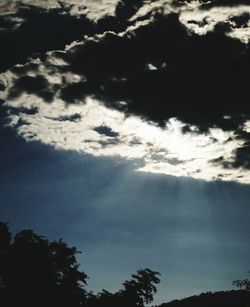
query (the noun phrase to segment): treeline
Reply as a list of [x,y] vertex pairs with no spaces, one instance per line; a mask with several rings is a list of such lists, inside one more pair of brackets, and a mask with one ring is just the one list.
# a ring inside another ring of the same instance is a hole
[[234,291],[220,292],[212,293],[210,292],[202,294],[198,296],[193,296],[180,300],[175,300],[169,303],[165,303],[160,305],[159,307],[250,307],[250,291],[242,290],[237,291],[233,290]]
[[115,293],[111,293],[105,290],[97,294],[86,290],[88,276],[80,270],[76,258],[78,252],[75,247],[69,247],[66,243],[61,240],[51,242],[47,239],[34,233],[32,230],[24,230],[17,234],[13,237],[6,223],[0,223],[0,306],[7,307],[98,307],[110,307],[114,306],[127,307],[143,307],[144,305],[152,302],[154,293],[157,291],[156,285],[160,282],[159,273],[148,269],[139,270],[136,274],[132,275],[131,279],[124,282],[121,289]]
[[[69,247],[63,240],[55,241],[50,241],[45,237],[37,235],[31,230],[24,230],[13,236],[9,229],[8,224],[0,222],[0,307],[118,307],[143,307],[148,304],[152,303],[154,294],[157,292],[157,285],[160,281],[160,273],[151,270],[147,268],[137,271],[137,273],[132,275],[131,279],[124,282],[121,289],[114,293],[104,290],[96,294],[94,292],[86,290],[88,276],[81,270],[76,258],[78,251],[75,247]],[[181,300],[177,300],[160,305],[159,307],[250,307],[250,279],[235,280],[234,285],[243,290],[202,294],[198,296],[194,296]]]

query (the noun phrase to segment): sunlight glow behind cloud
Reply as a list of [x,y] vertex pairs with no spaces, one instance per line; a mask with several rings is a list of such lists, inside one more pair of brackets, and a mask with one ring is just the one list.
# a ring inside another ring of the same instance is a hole
[[[136,116],[126,116],[122,112],[105,107],[102,103],[89,97],[83,104],[65,106],[64,102],[57,99],[51,104],[46,104],[42,100],[33,95],[24,94],[18,98],[6,103],[7,107],[18,111],[9,115],[9,125],[16,128],[19,134],[28,141],[40,141],[61,150],[72,150],[89,154],[95,156],[117,156],[134,160],[139,171],[167,174],[177,176],[188,176],[209,181],[217,179],[238,181],[244,183],[250,183],[250,171],[237,169],[223,169],[221,165],[217,165],[211,162],[223,156],[227,161],[234,160],[234,149],[242,145],[242,140],[237,139],[233,131],[226,132],[218,128],[210,128],[208,132],[202,134],[197,132],[194,126],[187,132],[183,133],[183,128],[185,124],[172,117],[166,124],[166,128],[161,128],[152,122],[148,122]],[[22,111],[26,109],[36,109],[35,113]]]
[[[122,98],[113,97],[117,110],[113,109],[103,97],[109,94],[108,89],[111,85],[111,97],[123,81],[133,75],[136,57],[130,55],[129,68],[112,66],[113,58],[109,58],[105,44],[110,44],[110,51],[122,43],[130,46],[132,54],[138,51],[129,45],[135,36],[134,42],[144,42],[141,46],[147,46],[148,35],[155,26],[154,22],[158,14],[166,16],[171,13],[175,13],[179,16],[165,21],[179,31],[180,39],[187,41],[191,32],[202,35],[215,31],[215,27],[224,23],[231,28],[223,34],[239,39],[246,44],[250,40],[249,21],[236,25],[235,17],[241,18],[250,13],[250,6],[216,6],[204,9],[199,1],[174,5],[171,1],[146,1],[134,14],[126,24],[127,28],[116,34],[113,30],[101,32],[93,36],[72,41],[64,50],[47,52],[42,59],[31,60],[24,65],[18,64],[5,72],[1,77],[3,105],[8,109],[8,125],[16,129],[18,133],[28,141],[39,141],[61,150],[72,150],[96,156],[117,156],[135,161],[137,170],[146,172],[161,173],[177,176],[188,176],[209,181],[218,179],[243,183],[250,183],[250,170],[247,166],[248,158],[246,151],[247,139],[243,132],[249,133],[249,122],[241,123],[246,121],[246,116],[238,125],[237,129],[232,127],[224,130],[212,123],[207,126],[208,130],[201,130],[195,125],[199,120],[184,123],[177,119],[178,115],[172,115],[164,118],[166,126],[162,127],[151,121],[143,118],[143,113],[126,113],[126,107],[133,96],[139,95],[145,101],[145,96],[129,87],[131,95],[121,95]],[[156,56],[153,51],[152,59],[145,56],[145,71],[141,70],[142,76],[152,76],[155,71],[163,72],[167,76],[168,64],[173,69],[178,61],[174,59],[168,63],[168,57]],[[100,18],[103,13],[113,16],[116,0],[83,2],[84,15],[90,12]],[[73,3],[73,8],[80,7],[79,1],[75,0],[58,2],[54,1],[45,2],[36,0],[35,4],[41,7],[51,8]],[[97,50],[93,46],[100,49],[105,56],[99,58],[99,51],[94,55],[97,61],[92,61],[92,52]],[[243,155],[242,163],[237,162],[237,149],[242,149],[238,156]],[[183,96],[179,108],[187,105]],[[215,56],[210,59],[211,63],[219,59]],[[31,0],[22,0],[23,3],[31,4]],[[120,102],[123,112],[119,108],[119,99],[126,100]],[[95,90],[100,95],[93,99]],[[224,56],[224,44],[220,49]],[[88,67],[88,58],[93,66]],[[92,8],[85,8],[86,2]],[[152,105],[158,99],[153,97]],[[102,73],[106,82],[102,82]],[[119,63],[123,62],[122,54]],[[151,27],[143,29],[151,23]],[[203,61],[207,61],[205,53]],[[164,98],[161,104],[165,106]],[[142,117],[131,114],[141,114]],[[124,72],[120,75],[119,69]],[[171,30],[169,36],[173,36]],[[158,87],[154,84],[153,89]]]

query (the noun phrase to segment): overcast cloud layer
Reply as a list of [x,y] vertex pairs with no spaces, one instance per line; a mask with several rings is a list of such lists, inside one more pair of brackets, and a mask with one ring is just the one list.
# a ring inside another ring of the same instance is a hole
[[[0,37],[4,43],[0,61],[1,79],[0,83],[2,104],[6,114],[6,122],[28,141],[37,140],[63,150],[74,150],[97,156],[120,156],[127,159],[134,159],[137,170],[212,180],[217,179],[238,181],[242,183],[250,183],[250,124],[248,82],[249,67],[250,7],[244,2],[222,1],[187,1],[121,1],[116,5],[105,2],[85,7],[77,3],[51,2],[44,6],[42,1],[33,2],[23,1],[24,5],[12,3],[2,10]],[[15,52],[18,44],[20,52]]]

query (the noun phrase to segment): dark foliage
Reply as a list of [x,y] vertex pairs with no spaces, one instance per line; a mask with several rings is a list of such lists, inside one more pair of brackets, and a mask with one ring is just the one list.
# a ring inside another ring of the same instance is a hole
[[49,242],[46,238],[37,235],[31,230],[24,230],[19,233],[12,239],[7,225],[0,222],[0,305],[6,307],[12,306],[14,307],[25,306],[29,307],[33,306],[74,307],[84,306],[86,295],[85,286],[87,277],[85,273],[79,271],[79,266],[76,260],[77,249],[68,247],[62,240]]
[[[122,289],[114,293],[104,290],[97,294],[85,290],[87,275],[79,270],[79,266],[76,260],[77,249],[70,247],[61,240],[49,242],[45,237],[39,236],[31,230],[25,230],[20,232],[13,238],[6,223],[0,222],[0,306],[9,307],[20,307],[24,306],[29,307],[42,307],[46,306],[63,307],[143,307],[147,304],[152,303],[154,294],[158,291],[156,287],[160,280],[159,278],[160,274],[147,268],[142,270],[138,270],[136,274],[133,274],[131,279],[124,282]],[[250,281],[246,279],[232,282],[237,286],[244,290],[212,293],[210,292],[195,296],[162,304],[157,307],[250,307],[250,294],[249,287]]]
[[[237,280],[233,281],[233,284],[237,286],[238,288],[243,289],[249,291],[250,291],[250,280],[248,279],[243,279],[241,280]],[[250,276],[250,271],[249,274]]]
[[194,296],[180,300],[175,300],[169,303],[162,304],[157,307],[250,307],[250,291],[228,291],[228,292],[204,293],[198,296]]
[[160,274],[149,269],[142,270],[138,270],[137,273],[132,275],[132,279],[124,282],[122,289],[115,293],[111,293],[105,290],[100,293],[96,295],[90,292],[87,299],[87,307],[110,307],[114,306],[125,307],[142,307],[152,302],[153,300],[153,295],[157,292],[156,285],[161,281],[158,277]]
[[111,293],[105,290],[98,294],[88,293],[84,287],[86,285],[87,275],[83,272],[79,271],[79,266],[76,260],[76,255],[78,252],[75,247],[72,248],[62,241],[48,241],[45,237],[39,236],[31,230],[26,230],[19,232],[13,240],[7,224],[0,222],[0,306],[9,307],[42,307],[46,306],[61,307],[110,307],[114,306],[127,307],[144,307],[144,305],[152,302],[153,296],[157,291],[156,286],[160,281],[158,277],[160,274],[149,269],[139,270],[136,274],[132,275],[132,279],[124,282],[122,289],[116,293]]

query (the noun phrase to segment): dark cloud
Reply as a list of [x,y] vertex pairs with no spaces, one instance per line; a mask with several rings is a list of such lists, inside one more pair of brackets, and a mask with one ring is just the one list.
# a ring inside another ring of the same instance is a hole
[[4,91],[5,90],[5,86],[3,82],[0,80],[0,91]]
[[[188,132],[194,124],[197,128],[196,133],[205,132],[212,127],[218,127],[224,130],[235,130],[239,136],[245,140],[242,131],[243,123],[250,118],[248,79],[250,64],[249,43],[244,43],[239,39],[228,36],[233,30],[246,27],[249,20],[249,12],[229,16],[227,21],[218,22],[212,30],[203,35],[192,32],[180,20],[180,13],[164,13],[162,9],[153,8],[144,16],[139,16],[136,21],[144,20],[143,24],[132,24],[130,18],[144,5],[144,1],[120,1],[116,8],[116,15],[103,17],[95,24],[84,16],[76,17],[57,9],[46,11],[42,9],[26,7],[19,10],[19,15],[25,20],[19,29],[11,32],[17,32],[19,36],[29,40],[35,35],[34,42],[26,45],[34,51],[44,52],[48,50],[62,48],[66,43],[77,39],[84,33],[90,35],[75,43],[65,51],[58,51],[51,55],[42,56],[41,60],[50,72],[71,73],[79,76],[78,81],[72,82],[63,77],[60,87],[49,83],[43,76],[38,74],[36,77],[26,76],[27,71],[39,71],[36,62],[29,67],[17,67],[12,69],[18,78],[8,97],[16,97],[23,91],[37,95],[49,102],[57,95],[67,103],[76,103],[90,96],[100,99],[109,107],[122,110],[128,114],[136,114],[162,125],[171,117],[176,117],[186,123],[183,132]],[[249,168],[248,139],[245,144],[235,152],[235,161],[231,166]],[[201,21],[190,20],[189,23],[197,23],[202,27],[207,25],[209,20],[205,18]],[[56,65],[49,61],[52,58],[66,61],[65,65]],[[234,1],[222,1],[226,5],[234,5]],[[216,1],[208,2],[203,5],[217,5]],[[106,30],[113,30],[98,36],[93,34],[102,33]],[[27,49],[24,54],[32,54]],[[49,28],[53,28],[56,23],[55,27],[50,33]],[[7,49],[15,50],[9,45]],[[45,27],[43,20],[47,20]]]
[[[214,124],[220,124],[224,127],[232,124],[225,120],[221,120],[222,116],[227,113],[235,115],[240,103],[242,109],[237,115],[245,113],[247,96],[247,73],[249,65],[249,48],[238,40],[227,37],[225,24],[218,24],[213,32],[203,36],[192,34],[180,23],[178,14],[172,14],[165,16],[158,14],[151,23],[128,33],[122,37],[108,32],[102,39],[90,40],[83,44],[71,49],[66,59],[69,63],[71,71],[86,76],[88,81],[76,83],[65,84],[60,94],[61,98],[69,103],[82,99],[88,95],[93,95],[103,98],[111,105],[116,107],[116,101],[124,100],[129,102],[128,107],[129,112],[145,115],[149,119],[161,122],[172,116],[177,116],[188,122],[200,125],[204,124],[205,128]],[[116,10],[116,16],[123,24],[142,6],[143,1],[127,1],[118,3]],[[42,18],[50,18],[50,14],[65,18],[60,9],[45,11],[33,7],[32,16],[37,14]],[[245,22],[246,16],[235,17],[235,23],[240,25]],[[157,69],[153,70],[147,69],[148,65],[152,65]],[[54,35],[59,40],[61,33]],[[26,8],[22,10],[29,16]],[[66,14],[67,18],[73,18],[74,22],[76,17],[70,17]],[[235,105],[236,98],[241,101]],[[76,26],[79,32],[78,19]],[[216,105],[216,115],[213,109]],[[30,23],[26,27],[30,29]],[[69,33],[75,33],[71,29]]]
[[[212,7],[217,6],[233,6],[244,5],[248,5],[250,1],[246,0],[199,0],[199,3],[203,5],[204,8]],[[189,3],[194,2],[194,0],[173,0],[173,4],[178,5],[184,5],[188,2]]]
[[250,169],[250,133],[246,131],[239,130],[237,131],[238,137],[238,138],[243,140],[243,143],[241,147],[235,149],[235,157],[234,161],[230,163],[230,162],[225,161],[224,163],[226,167],[238,168],[240,167],[241,168]]
[[77,16],[72,16],[66,7],[47,10],[42,8],[30,5],[24,5],[19,7],[18,11],[16,13],[0,16],[0,39],[1,43],[0,58],[0,70],[1,72],[6,70],[17,63],[24,63],[30,55],[34,57],[51,50],[64,49],[65,45],[73,41],[81,38],[83,34],[92,35],[94,32],[94,23],[90,21],[85,15]]
[[[66,85],[61,93],[70,92],[74,94],[66,97],[68,102],[77,100],[76,94],[81,99],[86,95],[91,94],[106,102],[107,106],[121,109],[120,101],[127,101],[124,111],[139,115],[162,124],[171,117],[176,117],[191,125],[196,125],[201,133],[212,127],[218,127],[224,130],[238,130],[250,115],[248,84],[248,76],[250,60],[249,45],[227,35],[230,30],[229,23],[218,23],[213,31],[201,36],[190,32],[180,23],[178,14],[157,15],[153,22],[120,36],[110,33],[98,40],[91,40],[82,45],[72,48],[66,58],[72,72],[86,75],[87,81],[72,85]],[[235,160],[229,167],[240,167],[249,168],[249,148],[248,143],[235,151]],[[235,23],[234,28],[244,26],[248,19],[248,15],[244,14],[230,19]],[[224,167],[228,167],[229,163],[223,162]],[[76,87],[79,91],[71,90]]]
[[243,143],[241,147],[235,148],[234,153],[234,159],[229,161],[222,156],[216,159],[209,161],[213,164],[222,165],[224,168],[229,170],[235,168],[250,169],[250,133],[245,133],[244,137],[243,135],[242,137],[242,133],[240,133],[242,140],[243,138]]
[[[202,36],[190,32],[179,20],[179,16],[176,12],[165,16],[159,12],[154,15],[154,20],[145,25],[129,31],[122,35],[107,33],[101,38],[90,39],[71,48],[66,56],[64,52],[57,55],[63,57],[69,64],[68,70],[84,76],[84,81],[73,83],[65,82],[60,93],[60,97],[67,102],[76,102],[83,99],[88,95],[93,95],[106,100],[109,106],[118,107],[116,102],[123,100],[128,102],[127,111],[143,115],[151,120],[162,122],[172,116],[176,116],[191,124],[196,124],[203,129],[213,125],[220,125],[225,129],[233,125],[232,121],[223,119],[223,115],[227,114],[237,116],[248,113],[249,109],[246,103],[248,96],[247,86],[249,63],[249,47],[238,40],[231,38],[226,35],[229,30],[227,23],[218,23],[214,31]],[[100,25],[95,27],[85,16],[71,16],[64,8],[47,10],[31,6],[23,6],[18,12],[18,16],[25,20],[15,33],[30,40],[32,35],[37,37],[30,44],[21,44],[40,52],[64,47],[65,43],[73,41],[84,33],[91,35],[102,32]],[[143,5],[143,1],[127,1],[119,1],[116,9],[116,15],[108,28],[112,29],[112,24],[123,24],[122,28],[128,25],[128,20]],[[237,28],[245,25],[249,17],[248,13],[231,18]],[[33,93],[42,81],[35,81],[33,77],[28,77],[35,88],[26,90]],[[26,67],[15,67],[12,72],[25,74]],[[19,94],[21,85],[26,82],[23,78],[15,84]],[[29,70],[36,70],[38,64],[33,63]],[[6,45],[6,50],[15,50]],[[14,53],[19,57],[22,52]],[[2,57],[6,62],[8,57]],[[106,16],[108,22],[110,16]]]
[[79,120],[80,118],[81,120],[81,115],[77,113],[70,115],[61,116],[57,118],[52,118],[59,121],[66,121],[75,122]]
[[235,154],[235,161],[230,165],[234,168],[237,168],[242,167],[240,168],[250,169],[250,141],[248,141],[243,144],[243,147],[237,148]]
[[38,108],[36,107],[32,107],[28,109],[29,108],[21,107],[16,108],[14,107],[8,107],[8,112],[15,115],[15,114],[17,115],[21,113],[23,113],[29,115],[33,115],[37,113],[38,112]]
[[[95,271],[99,267],[104,279],[117,271],[118,266],[124,270],[141,264],[142,258],[146,265],[159,265],[163,273],[170,274],[170,279],[178,281],[172,286],[171,293],[186,291],[195,258],[197,271],[193,277],[198,287],[213,287],[219,276],[223,280],[223,270],[229,272],[233,264],[237,263],[235,272],[248,266],[249,236],[249,186],[220,182],[206,183],[188,179],[134,172],[134,164],[118,158],[97,158],[60,151],[36,142],[27,143],[12,131],[2,127],[9,112],[22,112],[28,114],[36,114],[37,108],[9,108],[4,110],[0,107],[1,176],[2,196],[1,216],[14,222],[20,227],[29,223],[54,236],[57,229],[61,227],[72,240],[79,238],[81,250],[89,252],[82,254],[82,261]],[[44,71],[37,63],[11,68],[15,78],[8,100],[19,97],[23,93],[34,94],[48,102],[58,97],[69,103],[78,103],[88,96],[99,98],[109,107],[121,110],[129,114],[137,114],[164,126],[164,121],[174,116],[187,123],[182,132],[204,133],[211,127],[217,126],[225,130],[233,130],[244,145],[240,148],[236,148],[234,161],[227,161],[222,157],[210,163],[223,165],[230,173],[230,168],[249,168],[250,153],[249,133],[243,130],[244,123],[249,117],[249,94],[248,90],[249,60],[249,45],[228,36],[230,23],[219,23],[213,31],[202,36],[191,32],[180,22],[178,13],[166,15],[149,13],[150,21],[142,26],[128,28],[124,34],[107,33],[101,36],[89,38],[66,51],[40,56]],[[29,17],[24,17],[24,24],[29,20],[29,26],[21,30],[9,24],[10,31],[1,32],[9,45],[4,46],[0,60],[2,71],[36,52],[42,53],[48,50],[63,48],[67,41],[78,39],[84,33],[80,18],[44,10],[39,9],[45,19],[55,13],[58,24],[50,22],[41,30],[33,30],[37,23]],[[122,8],[133,3],[128,0],[126,5],[120,3],[120,19],[126,20],[115,28],[117,17],[106,17],[97,25],[103,29],[122,29],[131,15],[140,7],[141,1],[122,18]],[[104,147],[119,141],[118,133],[109,126],[96,124],[94,131],[108,137],[99,144]],[[63,38],[64,21],[71,19],[79,25]],[[82,117],[73,111],[70,115],[60,116],[53,120],[76,122]],[[223,268],[216,277],[210,277],[203,283],[205,274],[209,275],[215,268],[215,264]],[[242,17],[233,21],[236,28],[245,26],[247,17]],[[61,73],[61,84],[51,84],[53,73]],[[60,224],[43,222],[51,220],[51,216],[59,216]],[[182,164],[182,160],[174,158],[167,161],[173,165]],[[134,137],[129,143],[133,146],[139,145],[141,140]],[[72,81],[66,74],[78,74],[78,81]],[[54,27],[61,31],[53,42]],[[67,65],[55,64],[60,59],[66,60]],[[1,82],[0,90],[4,90],[9,84]],[[152,158],[157,160],[161,156],[152,154]],[[173,274],[178,263],[178,275]],[[198,130],[192,131],[194,123]],[[163,293],[169,285],[164,284]],[[204,258],[207,264],[204,272]],[[226,280],[233,280],[229,275]],[[63,227],[69,222],[69,227]]]
[[97,23],[98,28],[102,30],[99,32],[112,31],[113,31],[117,33],[120,32],[127,30],[125,29],[132,23],[128,20],[145,4],[145,0],[119,0],[117,3],[114,16],[105,16],[99,19]]
[[231,21],[235,23],[235,27],[247,27],[247,25],[250,19],[250,14],[247,12],[244,13],[238,16],[234,16],[230,18],[230,22]]
[[86,14],[72,15],[70,5],[65,5],[61,4],[59,8],[53,8],[47,9],[33,5],[27,5],[19,4],[15,13],[10,12],[0,16],[0,40],[1,44],[0,57],[0,73],[19,63],[25,63],[29,57],[41,57],[45,52],[59,49],[63,50],[66,45],[74,41],[82,39],[84,35],[91,36],[98,33],[102,33],[108,30],[118,32],[124,31],[130,23],[129,18],[143,5],[144,1],[140,0],[133,1],[129,0],[124,0],[118,2],[115,12],[116,16],[106,15],[101,17],[96,21],[91,20]]
[[232,6],[245,5],[249,5],[249,1],[247,0],[199,0],[202,4],[203,2],[205,7],[222,6]]
[[35,77],[29,76],[23,76],[16,80],[9,94],[9,98],[15,98],[21,95],[23,93],[21,92],[26,92],[30,94],[34,94],[38,96],[43,98],[46,102],[51,102],[53,99],[54,95],[51,89],[50,88],[49,82],[42,76],[36,75]]
[[115,12],[115,14],[119,20],[124,21],[125,21],[132,17],[139,9],[139,8],[143,6],[145,2],[144,0],[119,0]]
[[65,85],[60,92],[60,98],[64,100],[65,102],[69,103],[73,103],[83,99],[87,96],[92,94],[97,89],[95,83],[90,81],[86,81],[84,82],[70,83],[66,83]]
[[160,122],[174,116],[178,117],[189,123],[198,125],[203,129],[215,125],[222,126],[225,130],[235,124],[232,120],[222,118],[227,114],[240,117],[240,115],[249,113],[247,84],[249,67],[249,49],[247,45],[226,35],[221,25],[216,26],[214,31],[203,36],[195,34],[190,34],[186,28],[180,23],[178,14],[172,14],[165,16],[157,16],[154,21],[122,36],[110,33],[98,40],[91,40],[81,45],[77,45],[71,49],[65,59],[69,64],[70,70],[78,74],[83,74],[87,77],[87,81],[66,85],[62,92],[62,98],[68,101],[74,101],[77,97],[81,98],[91,93],[98,97],[105,98],[108,103],[115,107],[117,101],[128,101],[127,111],[146,116],[148,119]]
[[94,131],[95,131],[99,133],[100,134],[106,135],[106,136],[115,138],[115,137],[119,136],[119,133],[118,133],[114,131],[109,127],[104,125],[96,127],[95,126]]

